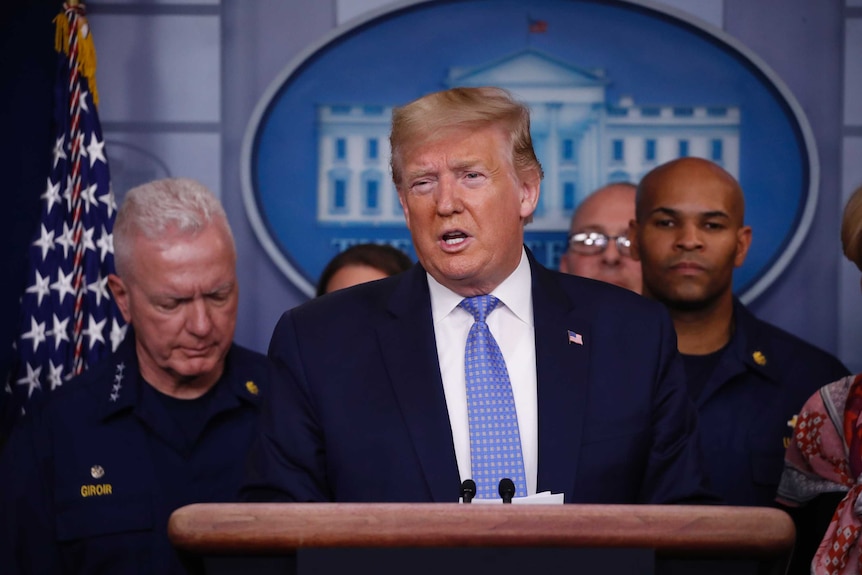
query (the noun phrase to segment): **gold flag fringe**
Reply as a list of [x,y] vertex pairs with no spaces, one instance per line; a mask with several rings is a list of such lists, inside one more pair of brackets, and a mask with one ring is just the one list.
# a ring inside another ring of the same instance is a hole
[[[78,53],[77,64],[79,72],[87,78],[94,103],[98,106],[98,93],[95,76],[96,68],[96,54],[92,36],[89,32],[86,19],[81,13],[77,20],[77,26],[75,32],[78,36]],[[57,15],[54,20],[55,26],[55,50],[68,56],[70,49],[70,24],[65,11]]]

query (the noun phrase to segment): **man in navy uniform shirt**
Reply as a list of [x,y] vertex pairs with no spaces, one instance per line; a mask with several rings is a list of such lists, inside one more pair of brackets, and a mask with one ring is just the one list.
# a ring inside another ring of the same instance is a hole
[[733,270],[744,262],[752,237],[752,229],[744,224],[744,197],[738,182],[717,164],[698,158],[682,158],[656,167],[641,180],[637,194],[636,219],[631,226],[632,255],[642,263],[643,294],[665,304],[673,318],[691,395],[698,410],[700,432],[711,486],[727,504],[773,506],[782,471],[785,448],[792,433],[794,416],[809,396],[821,386],[848,374],[847,369],[833,356],[776,327],[756,318],[732,293]]
[[0,571],[4,573],[185,573],[185,569],[166,536],[169,513],[184,504],[232,500],[240,485],[245,457],[256,423],[261,395],[267,388],[267,360],[261,355],[232,344],[238,304],[235,245],[226,217],[217,199],[202,185],[186,178],[155,181],[129,191],[119,212],[114,230],[116,274],[109,277],[109,286],[130,329],[117,351],[105,361],[58,389],[44,407],[31,413],[12,435],[0,462]]

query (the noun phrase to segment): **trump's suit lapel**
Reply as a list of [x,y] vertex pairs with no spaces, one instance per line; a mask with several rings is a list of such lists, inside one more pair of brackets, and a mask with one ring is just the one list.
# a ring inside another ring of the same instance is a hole
[[538,265],[531,255],[533,309],[535,325],[538,411],[538,476],[537,491],[564,492],[566,502],[572,502],[588,397],[587,393],[590,374],[590,319],[585,312],[589,302],[576,302],[560,286],[553,273]]
[[417,265],[406,273],[391,297],[388,309],[391,318],[379,325],[378,332],[382,350],[399,350],[393,353],[384,353],[384,360],[407,428],[424,472],[434,502],[454,502],[458,499],[460,482],[445,397],[438,362],[427,280],[423,269]]

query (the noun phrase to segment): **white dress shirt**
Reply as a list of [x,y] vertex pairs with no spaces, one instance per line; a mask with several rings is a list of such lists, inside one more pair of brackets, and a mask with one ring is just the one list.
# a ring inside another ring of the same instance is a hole
[[[490,293],[502,302],[485,320],[504,357],[512,386],[518,421],[528,495],[535,495],[537,486],[538,444],[536,363],[530,265],[526,253],[522,250],[521,260],[515,271]],[[470,444],[465,373],[465,350],[467,337],[474,320],[472,315],[458,305],[464,298],[445,287],[427,274],[430,291],[432,315],[440,368],[459,472],[461,480],[472,478]]]

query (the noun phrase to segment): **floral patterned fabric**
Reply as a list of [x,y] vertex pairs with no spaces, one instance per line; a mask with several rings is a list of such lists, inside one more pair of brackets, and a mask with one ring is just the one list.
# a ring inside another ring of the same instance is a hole
[[811,564],[811,573],[816,575],[861,574],[859,539],[862,528],[860,495],[862,491],[862,422],[859,417],[862,412],[862,374],[847,377],[823,387],[806,402],[797,418],[793,438],[786,452],[785,468],[778,491],[778,501],[789,506],[802,506],[822,493],[847,492],[835,512]]

